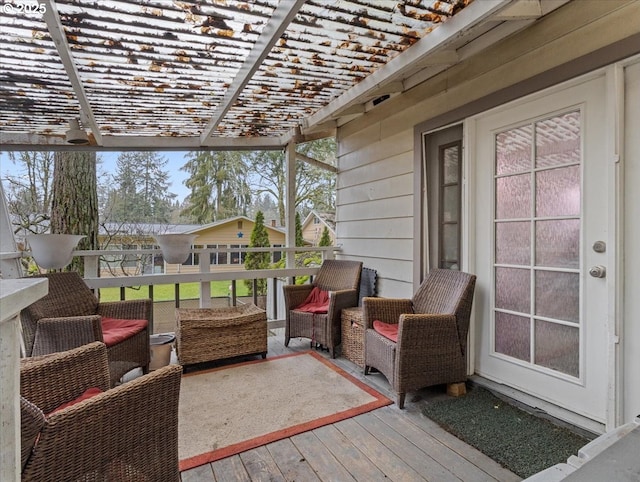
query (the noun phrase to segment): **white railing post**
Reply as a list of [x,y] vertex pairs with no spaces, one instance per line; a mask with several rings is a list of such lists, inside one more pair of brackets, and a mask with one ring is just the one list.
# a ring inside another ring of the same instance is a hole
[[[208,281],[200,281],[200,299],[199,306],[202,308],[209,308],[212,306],[211,293],[211,283]],[[199,268],[201,273],[206,273],[210,272],[210,252],[206,250],[200,252],[199,261]]]

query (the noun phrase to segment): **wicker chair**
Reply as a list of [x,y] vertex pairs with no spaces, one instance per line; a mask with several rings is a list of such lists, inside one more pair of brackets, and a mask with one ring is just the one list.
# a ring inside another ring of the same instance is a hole
[[[181,374],[181,366],[169,365],[111,389],[106,346],[102,343],[95,342],[72,350],[21,360],[21,443],[22,481],[52,482],[67,481],[179,481],[178,438],[178,409]],[[88,389],[96,387],[103,392],[65,408],[60,406],[78,398]]]
[[[412,299],[363,298],[363,321],[365,328],[365,375],[369,374],[371,368],[376,368],[386,377],[396,393],[398,407],[403,409],[406,392],[424,387],[440,384],[457,384],[448,386],[451,394],[463,394],[466,377],[467,336],[475,285],[476,276],[458,271],[434,269],[427,276]],[[373,328],[375,320],[397,327],[397,343]]]
[[[286,313],[285,336],[285,347],[289,344],[290,338],[302,337],[311,339],[311,344],[315,343],[329,349],[332,358],[335,358],[335,349],[341,342],[341,325],[340,318],[342,309],[357,306],[358,302],[358,291],[362,268],[362,262],[343,260],[325,260],[312,284],[298,285],[287,285],[283,287]],[[329,292],[329,305],[326,313],[312,313],[296,310],[307,298],[314,287]]]
[[152,304],[151,299],[108,302],[100,302],[77,272],[58,272],[44,275],[49,281],[49,294],[21,311],[21,320],[26,357],[36,356],[68,350],[95,341],[104,341],[102,326],[102,318],[132,320],[147,320],[147,327],[123,340],[113,344],[109,343],[108,352],[112,387],[127,372],[138,367],[142,367],[143,373],[147,373],[150,361],[150,343]]

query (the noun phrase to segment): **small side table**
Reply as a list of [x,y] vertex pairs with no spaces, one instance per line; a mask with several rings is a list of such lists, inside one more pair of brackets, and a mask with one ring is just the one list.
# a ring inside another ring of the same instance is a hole
[[364,367],[364,333],[363,314],[362,307],[355,307],[351,308],[342,309],[341,316],[342,355],[360,367]]

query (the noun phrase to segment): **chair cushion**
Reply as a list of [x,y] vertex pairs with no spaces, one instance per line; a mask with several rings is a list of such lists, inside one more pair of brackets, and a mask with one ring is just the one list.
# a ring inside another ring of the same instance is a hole
[[148,327],[148,320],[130,319],[119,319],[106,317],[102,317],[101,322],[104,342],[107,347],[109,347],[119,343],[139,333]]
[[397,343],[399,324],[392,324],[381,322],[383,321],[375,320],[373,322],[373,329],[380,334],[385,337]]
[[329,306],[329,293],[317,287],[314,287],[303,303],[294,309],[300,311],[314,313],[327,313]]
[[93,388],[89,388],[78,397],[74,399],[59,406],[46,415],[49,416],[56,412],[64,409],[79,403],[92,397],[98,394],[104,392],[100,388],[96,387],[91,387]]

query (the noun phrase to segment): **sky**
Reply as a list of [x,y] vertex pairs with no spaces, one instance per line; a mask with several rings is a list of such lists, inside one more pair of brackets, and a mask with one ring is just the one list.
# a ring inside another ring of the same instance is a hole
[[[158,153],[167,159],[167,163],[165,168],[169,173],[169,181],[171,184],[168,191],[175,194],[181,203],[190,191],[184,186],[183,181],[187,179],[187,174],[179,169],[185,164],[184,156],[187,152],[163,152]],[[21,169],[19,165],[10,161],[7,152],[0,152],[0,179],[2,179],[3,187],[7,189],[5,182],[7,175],[18,175]],[[118,152],[100,152],[99,156],[103,159],[98,171],[114,175],[116,171],[116,161],[120,153]]]

